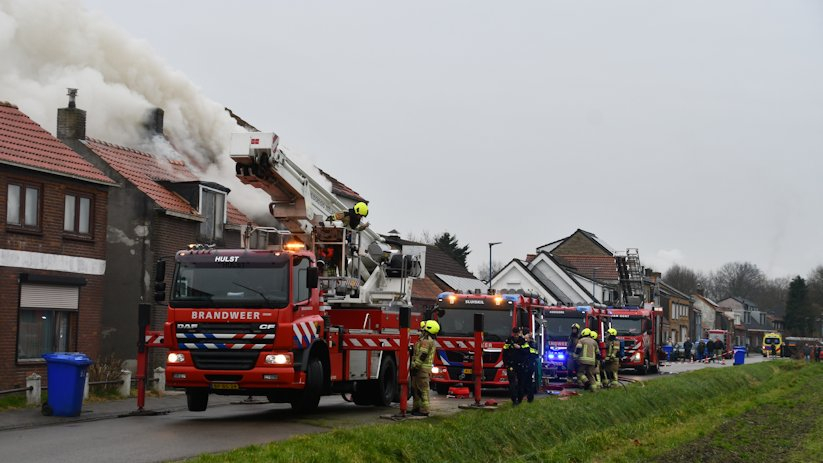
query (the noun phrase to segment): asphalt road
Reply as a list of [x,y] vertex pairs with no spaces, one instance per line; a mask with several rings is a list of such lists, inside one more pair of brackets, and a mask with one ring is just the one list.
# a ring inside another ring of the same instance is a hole
[[[179,460],[205,453],[219,452],[254,444],[260,444],[288,438],[295,435],[328,431],[329,429],[371,423],[392,423],[379,417],[397,413],[397,409],[361,407],[345,402],[338,395],[322,398],[319,411],[315,414],[300,416],[293,414],[287,405],[260,402],[245,404],[239,398],[228,400],[201,413],[177,411],[165,415],[116,418],[19,429],[8,429],[0,432],[0,461],[37,463],[58,461],[67,463],[120,462],[158,462]],[[637,380],[651,380],[667,375],[704,368],[720,368],[733,367],[730,360],[726,364],[676,363],[664,365],[659,374],[620,376]],[[442,397],[432,392],[432,409],[435,414],[457,413],[458,405],[473,403],[473,399],[458,399]],[[495,398],[499,403],[507,400],[505,392],[484,392],[484,398]],[[746,363],[754,363],[766,360],[758,354],[746,358]]]

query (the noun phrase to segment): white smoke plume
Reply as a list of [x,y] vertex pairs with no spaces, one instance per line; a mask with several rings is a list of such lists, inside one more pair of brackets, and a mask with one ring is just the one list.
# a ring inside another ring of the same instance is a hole
[[[100,14],[86,10],[78,0],[0,0],[0,101],[9,101],[46,129],[55,133],[57,108],[67,105],[66,88],[78,88],[77,107],[87,111],[87,136],[147,151],[168,158],[175,158],[178,151],[205,179],[223,184],[232,190],[229,199],[248,216],[258,217],[267,210],[269,197],[258,189],[244,185],[236,178],[233,165],[228,156],[230,134],[241,129],[221,105],[205,97],[189,79],[159,59],[145,42],[130,37],[110,20]],[[153,137],[146,132],[143,124],[149,111],[156,107],[164,109],[164,131],[173,146],[161,137]]]

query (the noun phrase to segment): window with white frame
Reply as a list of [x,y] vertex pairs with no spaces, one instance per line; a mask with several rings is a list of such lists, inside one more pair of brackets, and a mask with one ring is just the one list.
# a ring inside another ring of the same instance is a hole
[[64,208],[64,232],[72,234],[87,237],[91,237],[92,231],[92,196],[70,192],[65,195]]
[[200,208],[199,212],[205,219],[200,228],[201,237],[212,242],[223,239],[223,231],[226,220],[226,196],[225,192],[203,186],[201,186],[200,195]]

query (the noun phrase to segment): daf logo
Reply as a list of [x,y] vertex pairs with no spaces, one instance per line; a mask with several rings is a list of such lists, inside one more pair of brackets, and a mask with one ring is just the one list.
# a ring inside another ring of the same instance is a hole
[[232,263],[236,262],[239,260],[239,256],[215,256],[215,262],[219,262]]
[[259,325],[259,327],[260,330],[266,330],[275,329],[276,325],[274,324],[263,324]]
[[195,324],[187,323],[178,323],[177,325],[177,329],[196,329],[198,326],[198,324],[194,323]]

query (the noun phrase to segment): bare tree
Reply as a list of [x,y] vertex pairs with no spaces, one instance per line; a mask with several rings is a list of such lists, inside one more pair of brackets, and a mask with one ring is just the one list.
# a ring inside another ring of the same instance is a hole
[[823,326],[823,304],[823,266],[819,266],[814,269],[811,272],[808,279],[808,301],[811,306],[813,316],[818,320],[818,327]]
[[[476,274],[480,280],[487,282],[489,281],[489,264],[478,266]],[[499,272],[506,265],[499,261],[492,261],[492,276],[497,275]]]
[[694,294],[699,286],[705,288],[708,284],[708,278],[703,274],[681,265],[675,264],[666,271],[662,277],[663,281],[677,289],[688,294]]
[[435,239],[431,232],[424,230],[418,235],[414,233],[408,233],[406,237],[407,240],[425,244],[435,244]]
[[773,312],[777,314],[782,314],[786,305],[789,286],[791,280],[787,277],[782,277],[765,280],[763,286],[758,289],[752,298],[762,310]]
[[740,297],[749,299],[757,296],[762,287],[765,285],[766,279],[765,274],[754,264],[747,262],[734,262],[725,264],[718,270],[712,273],[711,280],[711,290],[714,297],[721,299],[728,297]]

